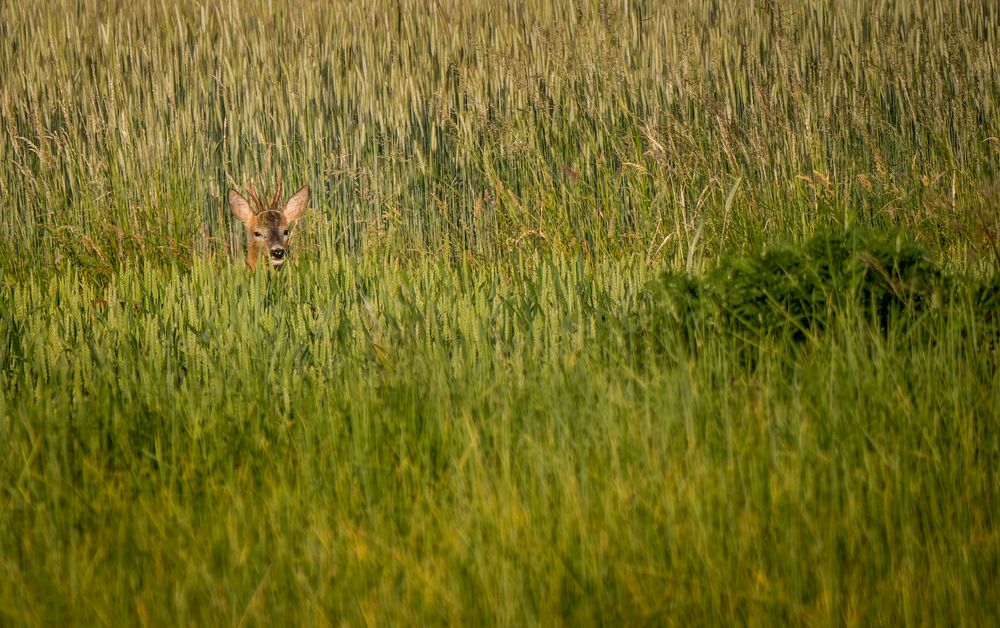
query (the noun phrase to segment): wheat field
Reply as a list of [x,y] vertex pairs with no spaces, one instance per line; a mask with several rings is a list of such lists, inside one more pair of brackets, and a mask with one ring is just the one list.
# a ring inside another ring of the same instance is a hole
[[[135,2],[0,2],[0,625],[66,625],[991,625],[1000,622],[1000,209],[1000,12],[992,1],[754,3],[537,0],[506,4],[483,0]],[[272,188],[280,171],[288,189],[311,185],[311,206],[293,232],[290,261],[282,271],[244,270],[245,232],[224,203],[229,186]]]

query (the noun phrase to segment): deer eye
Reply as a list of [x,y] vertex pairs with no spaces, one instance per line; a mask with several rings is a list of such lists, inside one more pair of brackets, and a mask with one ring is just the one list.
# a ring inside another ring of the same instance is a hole
[[288,233],[288,229],[286,229],[283,231],[283,235],[286,236],[287,236],[289,232]]
[[260,231],[254,231],[254,236],[257,237],[261,237],[261,235],[262,235]]

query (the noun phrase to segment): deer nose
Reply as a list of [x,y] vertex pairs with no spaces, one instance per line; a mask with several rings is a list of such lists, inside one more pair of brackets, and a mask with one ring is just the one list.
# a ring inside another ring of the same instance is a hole
[[280,247],[275,248],[271,249],[270,254],[273,259],[278,260],[282,260],[285,255],[285,249]]

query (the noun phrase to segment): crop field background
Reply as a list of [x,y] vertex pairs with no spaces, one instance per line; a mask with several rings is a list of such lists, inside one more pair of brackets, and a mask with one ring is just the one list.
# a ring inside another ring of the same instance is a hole
[[[1000,614],[1000,12],[993,0],[740,2],[393,0],[288,3],[251,0],[0,2],[0,625],[664,625],[997,625]],[[225,205],[225,190],[252,178],[266,190],[282,172],[286,190],[311,185],[311,207],[294,230],[289,264],[279,272],[244,268],[245,231]]]

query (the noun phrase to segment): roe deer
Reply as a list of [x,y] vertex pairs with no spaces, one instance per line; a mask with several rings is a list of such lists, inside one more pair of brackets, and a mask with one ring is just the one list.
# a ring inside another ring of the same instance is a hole
[[247,230],[248,244],[246,262],[251,271],[256,265],[260,249],[264,249],[266,257],[274,269],[280,268],[287,258],[290,225],[304,213],[308,203],[310,191],[308,184],[302,187],[281,207],[281,178],[279,173],[276,191],[269,205],[265,204],[250,184],[246,188],[257,209],[252,209],[250,203],[238,192],[230,187],[228,191],[228,203],[233,214],[245,224]]

